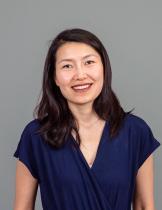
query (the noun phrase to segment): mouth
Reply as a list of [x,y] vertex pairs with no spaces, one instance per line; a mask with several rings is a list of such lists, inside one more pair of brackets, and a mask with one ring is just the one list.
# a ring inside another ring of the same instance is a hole
[[84,92],[88,91],[91,87],[93,83],[85,83],[87,84],[83,84],[72,86],[72,89],[76,92]]

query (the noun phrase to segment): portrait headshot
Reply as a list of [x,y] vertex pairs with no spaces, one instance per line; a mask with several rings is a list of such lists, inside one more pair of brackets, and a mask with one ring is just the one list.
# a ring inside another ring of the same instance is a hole
[[[36,3],[18,3],[13,7],[15,11],[10,13],[13,18],[10,22],[10,26],[7,18],[4,22],[6,26],[3,36],[9,38],[7,30],[11,32],[11,38],[4,49],[4,59],[2,59],[2,66],[7,65],[9,72],[4,74],[8,79],[1,83],[7,87],[9,101],[4,100],[2,116],[2,155],[1,159],[2,179],[2,209],[25,210],[155,210],[160,209],[161,178],[160,141],[161,133],[161,98],[159,97],[161,85],[160,80],[160,54],[162,50],[159,45],[160,35],[156,37],[153,32],[149,31],[150,25],[154,30],[158,28],[157,14],[161,15],[157,5],[149,5],[134,3],[125,5],[105,1],[103,6],[96,2],[91,6],[90,1],[86,4],[76,3],[67,4],[62,2],[46,4],[41,1],[40,8],[36,9]],[[12,49],[13,55],[6,61],[7,49]],[[5,163],[3,159],[6,155],[10,162]],[[151,10],[155,16],[150,24],[151,19]],[[4,3],[5,11],[8,7],[8,3]],[[5,190],[10,184],[10,190]],[[8,127],[12,127],[9,133]],[[6,97],[6,93],[1,96]]]
[[88,31],[80,28],[73,28],[62,31],[55,37],[50,46],[47,54],[44,67],[41,99],[36,107],[34,111],[34,119],[27,124],[24,129],[19,144],[13,156],[20,159],[17,164],[16,191],[15,209],[26,204],[31,209],[34,204],[38,183],[40,187],[43,209],[94,209],[98,210],[117,209],[130,209],[132,201],[135,209],[141,208],[145,205],[153,205],[153,157],[151,153],[160,146],[160,142],[154,138],[152,131],[148,124],[143,119],[129,111],[124,111],[117,97],[111,87],[111,82],[112,76],[110,62],[107,52],[100,40],[95,35]]

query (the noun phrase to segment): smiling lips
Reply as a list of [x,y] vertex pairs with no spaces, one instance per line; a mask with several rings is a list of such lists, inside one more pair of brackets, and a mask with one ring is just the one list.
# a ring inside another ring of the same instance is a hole
[[83,84],[78,84],[71,87],[73,88],[75,88],[80,87],[78,88],[83,87],[83,89],[86,85],[86,87],[92,85],[92,83],[85,83]]
[[85,83],[87,84],[82,84],[73,86],[71,87],[75,90],[88,90],[92,84],[93,83]]

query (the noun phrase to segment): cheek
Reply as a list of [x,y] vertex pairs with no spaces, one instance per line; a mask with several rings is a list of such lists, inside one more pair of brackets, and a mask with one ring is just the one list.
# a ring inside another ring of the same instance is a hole
[[102,78],[103,80],[103,72],[104,74],[103,69],[104,68],[101,67],[97,68],[97,69],[93,71],[93,75],[92,75],[95,80],[100,80],[100,82]]
[[57,74],[56,79],[58,85],[60,86],[64,86],[68,85],[71,79],[71,78],[70,74],[65,74],[61,73],[63,74],[59,73],[61,74]]

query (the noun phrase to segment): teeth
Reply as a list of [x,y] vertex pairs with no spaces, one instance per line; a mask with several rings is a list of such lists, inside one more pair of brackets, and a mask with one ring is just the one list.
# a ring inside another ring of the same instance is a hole
[[84,89],[89,87],[91,85],[80,85],[82,86],[73,87],[73,89]]

